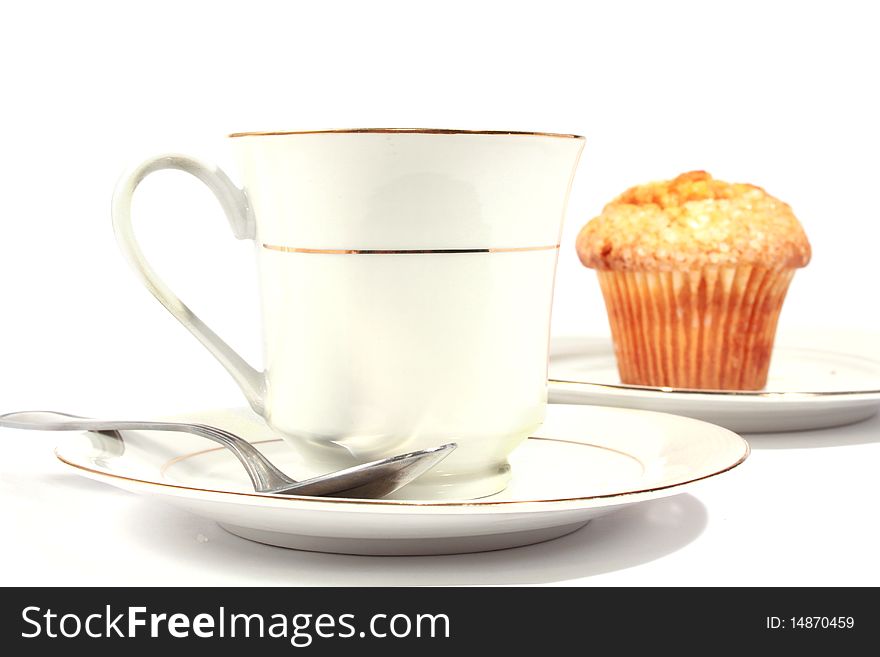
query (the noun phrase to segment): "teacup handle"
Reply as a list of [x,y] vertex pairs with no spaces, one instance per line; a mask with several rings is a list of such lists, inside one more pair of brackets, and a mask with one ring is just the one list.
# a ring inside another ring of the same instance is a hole
[[181,154],[166,154],[146,160],[123,175],[115,189],[112,202],[112,216],[114,229],[119,246],[147,288],[214,356],[232,376],[244,393],[252,408],[261,415],[264,409],[265,375],[250,365],[185,305],[157,275],[146,260],[135,238],[131,220],[132,197],[139,183],[149,174],[159,170],[172,169],[187,172],[205,183],[218,199],[228,219],[235,237],[239,239],[253,239],[255,235],[255,223],[248,200],[243,190],[236,187],[225,173],[216,167]]

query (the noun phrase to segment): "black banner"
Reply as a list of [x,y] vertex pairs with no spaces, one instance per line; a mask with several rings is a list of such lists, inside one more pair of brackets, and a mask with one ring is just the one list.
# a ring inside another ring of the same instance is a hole
[[720,648],[800,648],[840,650],[871,645],[878,634],[878,609],[872,589],[789,589],[419,588],[345,589],[283,588],[153,589],[5,589],[0,614],[0,645],[22,655],[25,650],[78,646],[95,655],[116,654],[132,645],[163,650],[163,654],[192,654],[192,650],[258,650],[260,654],[344,654],[358,649],[380,650],[388,654],[448,654],[449,649],[492,646],[493,650],[535,650],[567,646],[569,651],[587,651],[600,645],[615,652],[646,646],[680,654],[713,652]]

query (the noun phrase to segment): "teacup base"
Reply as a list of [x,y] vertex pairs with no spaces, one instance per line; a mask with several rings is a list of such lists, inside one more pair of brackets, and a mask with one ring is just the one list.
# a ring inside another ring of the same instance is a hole
[[[511,467],[506,457],[536,428],[530,425],[526,430],[513,434],[476,440],[472,438],[453,440],[459,445],[455,451],[434,468],[387,497],[387,499],[420,501],[467,500],[487,497],[505,490],[511,478]],[[369,449],[355,439],[331,441],[323,437],[316,438],[284,432],[281,428],[273,427],[291,448],[289,455],[290,461],[282,459],[275,464],[295,479],[302,480],[399,454],[437,446],[451,439],[433,438],[421,438],[417,441],[400,440],[396,445],[383,445],[382,449]],[[367,444],[376,441],[371,437]]]
[[433,475],[429,472],[384,499],[402,500],[465,500],[483,498],[499,493],[507,487],[511,477],[511,466],[506,460],[495,465],[476,471],[455,474],[447,473]]

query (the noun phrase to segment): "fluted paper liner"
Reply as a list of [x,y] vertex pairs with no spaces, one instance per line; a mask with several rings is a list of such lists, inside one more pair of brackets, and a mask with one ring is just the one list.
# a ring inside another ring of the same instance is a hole
[[779,314],[794,272],[793,268],[774,269],[754,266],[708,268],[696,271],[597,271],[608,311],[621,382],[628,384],[682,388],[728,390],[759,390],[765,386]]

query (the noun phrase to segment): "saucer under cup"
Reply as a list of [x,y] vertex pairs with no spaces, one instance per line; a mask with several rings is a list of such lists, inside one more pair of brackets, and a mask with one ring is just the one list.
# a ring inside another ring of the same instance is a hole
[[[215,521],[232,533],[257,542],[304,550],[358,554],[393,555],[443,554],[485,551],[537,543],[576,531],[595,518],[630,505],[682,492],[698,482],[725,473],[743,462],[750,451],[744,439],[725,429],[692,419],[650,412],[586,406],[550,404],[544,424],[512,454],[512,479],[503,493],[477,500],[372,500],[277,496],[255,493],[240,465],[227,451],[189,434],[170,435],[159,432],[123,432],[120,438],[98,434],[79,434],[56,449],[59,459],[80,474],[138,494],[148,495]],[[300,466],[295,455],[262,420],[245,410],[219,410],[177,418],[219,425],[248,439],[294,478]]]

